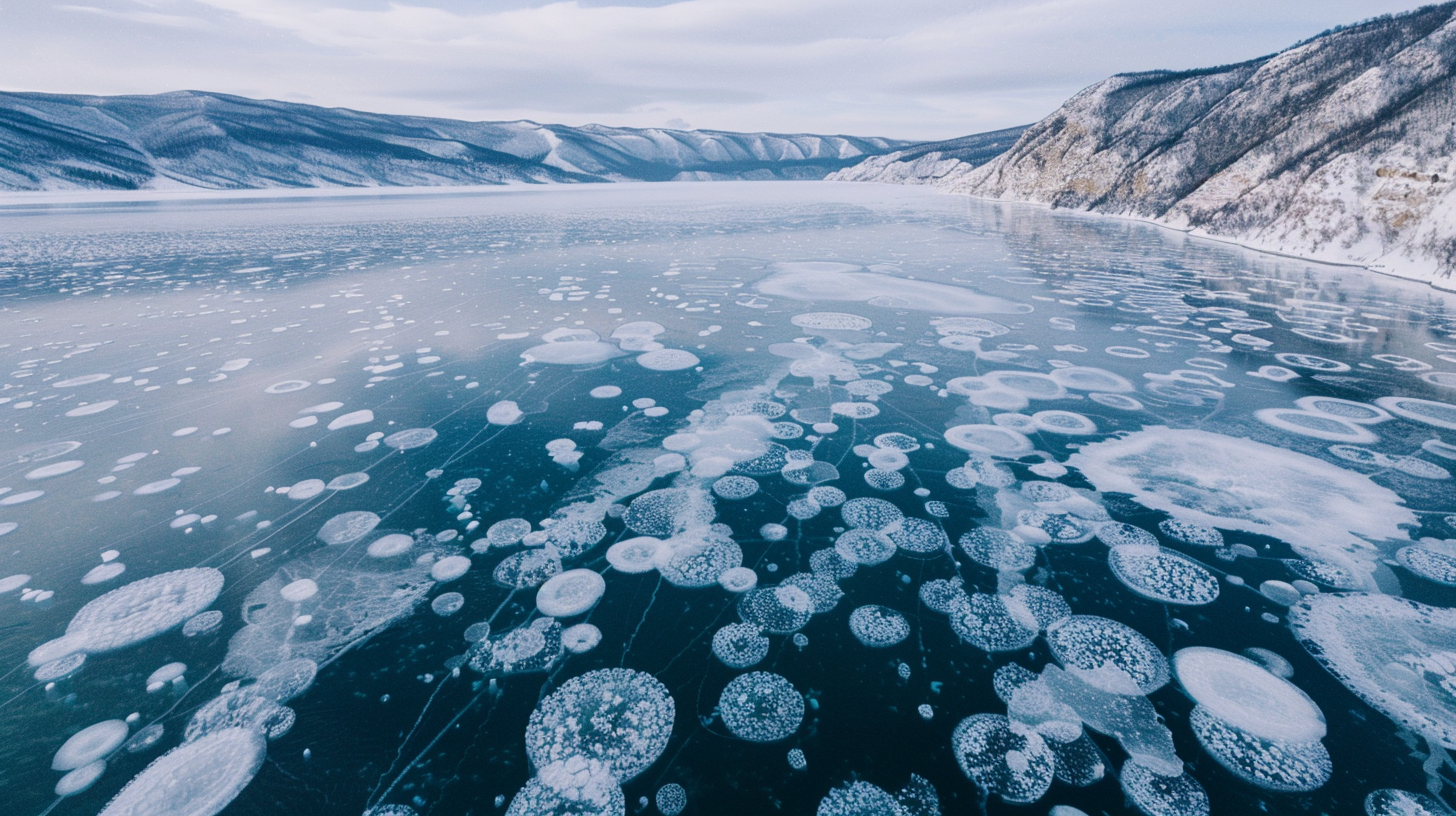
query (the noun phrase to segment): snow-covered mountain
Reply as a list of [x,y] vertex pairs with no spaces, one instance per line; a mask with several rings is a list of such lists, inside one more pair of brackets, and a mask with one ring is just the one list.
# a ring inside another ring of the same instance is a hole
[[534,122],[475,122],[377,114],[192,91],[147,96],[77,96],[0,92],[0,189],[37,190],[88,188],[232,188],[486,184],[510,182],[578,182],[643,180],[818,178],[866,158],[910,145],[907,141],[839,136],[542,125]]
[[825,180],[838,181],[870,181],[907,184],[925,184],[988,162],[1007,151],[1028,127],[1022,126],[942,141],[923,143],[882,155],[870,157],[857,164],[830,174]]
[[1239,64],[1186,72],[1162,71],[1114,76],[1083,91],[1024,133],[1010,150],[986,164],[871,160],[836,175],[841,178],[932,184],[952,192],[1146,219],[1272,251],[1356,265],[1456,290],[1456,2],[1332,30],[1276,54]]

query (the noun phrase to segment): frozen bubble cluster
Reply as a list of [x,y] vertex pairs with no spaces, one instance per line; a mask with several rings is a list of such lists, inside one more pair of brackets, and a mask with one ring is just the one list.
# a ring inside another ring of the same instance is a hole
[[1123,791],[1140,812],[1149,816],[1208,816],[1210,812],[1209,798],[1202,786],[1187,772],[1175,774],[1163,774],[1135,760],[1130,760],[1123,765],[1119,779]]
[[1321,741],[1326,733],[1324,716],[1311,699],[1289,681],[1270,672],[1266,667],[1245,657],[1212,648],[1188,646],[1173,655],[1173,669],[1183,689],[1197,704],[1189,720],[1199,744],[1230,772],[1262,788],[1278,791],[1300,792],[1318,789],[1329,779],[1332,769],[1330,758]]
[[833,788],[820,802],[815,812],[816,816],[941,816],[939,797],[930,781],[912,773],[908,784],[899,791],[893,794],[869,782],[857,781]]
[[1400,524],[1415,524],[1416,518],[1398,494],[1365,476],[1304,454],[1249,440],[1200,430],[1153,427],[1117,439],[1086,445],[1068,460],[1100,490],[1131,494],[1140,504],[1197,525],[1270,535],[1288,542],[1307,557],[1356,562],[1368,560],[1370,549],[1362,539],[1406,538]]
[[538,774],[555,763],[577,759],[600,764],[615,784],[626,783],[646,770],[664,752],[672,731],[675,713],[673,701],[665,686],[647,674],[627,669],[602,669],[574,677],[540,702],[531,715],[526,732],[526,752]]
[[865,645],[876,648],[882,648],[898,645],[910,635],[910,627],[904,616],[895,610],[880,605],[866,605],[856,609],[849,615],[849,626],[856,639]]
[[670,783],[659,788],[655,796],[655,804],[661,816],[679,816],[687,806],[688,799],[685,789],[677,783]]
[[551,667],[561,656],[564,646],[563,641],[564,629],[555,619],[547,617],[534,620],[530,623],[474,643],[468,653],[468,663],[471,668],[487,676],[494,677],[544,671]]
[[1443,746],[1456,748],[1456,612],[1386,595],[1320,594],[1307,597],[1290,609],[1290,623],[1311,654],[1356,695],[1403,726]]
[[411,560],[406,554],[387,558],[371,557],[368,553],[371,542],[366,532],[354,537],[353,543],[330,545],[280,566],[270,577],[257,585],[243,601],[243,627],[231,636],[223,670],[236,677],[254,677],[283,661],[299,657],[323,664],[337,653],[403,619],[423,603],[433,585],[429,560]]
[[952,749],[962,771],[977,787],[1012,804],[1028,804],[1039,800],[1049,789],[1055,774],[1055,757],[1040,734],[1000,715],[990,714],[977,714],[962,720],[955,728],[951,738]]
[[[1148,638],[1130,627],[1110,619],[1089,615],[1076,615],[1064,619],[1049,627],[1046,635],[1053,654],[1063,666],[1077,670],[1086,678],[1099,678],[1094,683],[1105,690],[1117,693],[1150,693],[1166,684],[1170,678],[1167,659]],[[1133,684],[1130,689],[1126,684],[1129,680]]]
[[1212,603],[1219,595],[1218,581],[1208,570],[1182,554],[1154,545],[1126,544],[1110,548],[1108,552],[1108,564],[1115,576],[1133,592],[1151,600],[1180,605],[1202,605]]
[[774,742],[788,737],[797,730],[803,719],[805,711],[804,698],[785,677],[762,671],[740,675],[729,682],[720,695],[719,708],[724,724],[734,736],[749,742]]
[[815,604],[813,598],[799,586],[785,583],[777,586],[757,588],[741,596],[737,606],[740,617],[746,622],[773,634],[787,634],[797,631],[807,624],[815,612]]
[[156,816],[160,814],[196,816],[218,813],[240,794],[261,768],[266,752],[264,737],[251,728],[225,728],[174,748],[153,762],[127,784],[101,811],[102,816]]
[[542,584],[537,593],[536,604],[541,613],[549,617],[570,617],[581,614],[591,609],[604,594],[606,587],[605,581],[600,574],[588,569],[574,569],[556,575]]
[[136,581],[111,591],[85,605],[74,615],[62,637],[39,646],[30,653],[30,665],[39,666],[75,653],[93,654],[118,650],[149,639],[177,627],[212,604],[222,590],[224,577],[217,569],[199,567],[164,573]]
[[726,666],[736,669],[745,669],[762,661],[767,655],[771,645],[769,639],[763,636],[759,627],[749,623],[728,624],[717,631],[712,638],[712,652]]
[[1399,549],[1396,554],[1397,561],[1413,573],[1433,582],[1446,586],[1456,586],[1456,556],[1424,546],[1413,545]]

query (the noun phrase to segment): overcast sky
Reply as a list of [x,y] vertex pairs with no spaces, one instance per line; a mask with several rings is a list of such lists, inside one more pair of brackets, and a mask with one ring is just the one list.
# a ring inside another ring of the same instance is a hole
[[364,110],[476,119],[532,119],[543,122],[858,134],[923,139],[945,138],[1035,121],[1080,89],[1114,72],[1190,68],[1240,61],[1275,51],[1332,26],[1421,5],[1407,0],[587,0],[572,3],[524,0],[0,0],[0,89],[95,94],[144,93],[198,89]]

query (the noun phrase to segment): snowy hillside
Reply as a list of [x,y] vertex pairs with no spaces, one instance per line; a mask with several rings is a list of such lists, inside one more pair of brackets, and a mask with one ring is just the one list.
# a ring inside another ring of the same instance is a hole
[[474,122],[376,114],[191,91],[149,96],[92,97],[0,92],[0,189],[37,190],[88,188],[225,188],[480,184],[515,182],[574,182],[643,180],[818,178],[871,156],[906,146],[910,142],[873,138],[541,125],[533,122]]
[[1147,219],[1267,250],[1354,264],[1456,290],[1456,11],[1454,2],[1329,31],[1274,55],[1235,65],[1185,72],[1155,72],[1114,76],[1087,89],[1026,131],[1009,151],[984,165],[871,161],[838,174],[866,180],[932,184],[952,192]]
[[838,181],[870,181],[909,184],[924,184],[961,171],[985,164],[1009,149],[1027,128],[1022,126],[937,142],[924,143],[883,155],[871,157],[855,165],[831,174],[825,180]]

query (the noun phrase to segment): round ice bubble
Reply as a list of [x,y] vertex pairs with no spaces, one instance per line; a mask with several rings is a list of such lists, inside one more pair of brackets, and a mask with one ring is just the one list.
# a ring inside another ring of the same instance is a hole
[[104,773],[107,767],[106,761],[99,759],[91,763],[71,771],[63,776],[58,782],[54,790],[55,794],[60,797],[66,797],[75,795],[89,789]]
[[618,783],[628,782],[650,766],[666,748],[674,723],[675,707],[666,687],[648,674],[628,669],[598,669],[571,679],[543,700],[532,713],[526,731],[525,743],[528,756],[536,769],[576,755],[603,763]]
[[962,535],[958,544],[971,559],[982,565],[995,570],[1020,571],[1034,566],[1037,556],[1036,548],[1003,530],[990,527],[978,527]]
[[876,648],[884,648],[896,645],[904,641],[910,634],[910,626],[904,616],[895,610],[879,605],[866,605],[856,609],[849,615],[849,627],[854,636],[864,645]]
[[1207,794],[1199,783],[1185,771],[1175,776],[1166,776],[1135,760],[1128,760],[1122,767],[1119,780],[1123,791],[1136,807],[1147,816],[1209,816],[1210,808]]
[[774,742],[788,737],[798,729],[805,712],[804,699],[788,680],[779,675],[767,672],[750,672],[734,678],[724,689],[719,698],[719,709],[725,725],[734,736],[749,742]]
[[302,578],[289,583],[280,589],[279,594],[287,601],[294,603],[299,603],[312,597],[318,593],[318,586],[314,580],[306,578]]
[[465,601],[464,596],[457,592],[447,592],[436,597],[431,603],[431,608],[434,613],[442,617],[447,617],[455,614],[462,609]]
[[923,557],[947,551],[949,544],[949,540],[942,528],[938,524],[919,518],[910,517],[904,519],[897,528],[893,527],[883,534],[897,545],[900,551]]
[[742,565],[743,555],[741,547],[729,537],[713,533],[698,536],[674,538],[659,554],[656,564],[658,570],[664,579],[675,586],[684,587],[705,587],[717,584],[724,572]]
[[675,349],[660,349],[653,351],[649,351],[636,357],[638,364],[647,369],[657,371],[675,371],[691,368],[700,364],[700,359],[695,355],[687,351]]
[[1009,456],[1015,456],[1031,451],[1033,446],[1030,440],[1021,433],[992,424],[972,424],[954,426],[945,432],[944,437],[949,444],[963,450]]
[[522,518],[509,518],[494,523],[487,528],[486,537],[491,546],[500,547],[510,546],[520,542],[525,535],[531,532],[531,523]]
[[1172,666],[1181,686],[1209,715],[1233,727],[1263,739],[1278,742],[1309,742],[1321,739],[1326,733],[1325,720],[1318,706],[1301,690],[1290,682],[1271,673],[1261,664],[1239,655],[1208,647],[1186,647],[1173,655]]
[[623,573],[643,573],[654,569],[660,554],[666,545],[659,539],[644,536],[640,536],[617,542],[606,551],[606,559],[613,568]]
[[895,543],[883,534],[866,529],[853,528],[839,535],[835,542],[835,550],[845,560],[855,564],[871,566],[883,563],[891,558],[897,549]]
[[380,537],[369,544],[366,551],[369,556],[376,558],[390,558],[408,553],[413,548],[415,541],[411,535],[399,533],[392,533]]
[[952,628],[961,639],[977,648],[990,652],[1002,652],[1017,651],[1031,644],[1039,634],[1035,619],[1025,619],[1009,606],[1004,596],[976,593],[961,601],[952,600],[949,615]]
[[1205,547],[1222,547],[1224,543],[1224,538],[1218,530],[1213,528],[1175,519],[1167,519],[1159,523],[1159,529],[1167,536],[1177,542],[1192,546]]
[[320,541],[329,545],[339,545],[350,544],[360,540],[369,534],[382,521],[378,515],[367,511],[350,511],[333,516],[321,527],[317,535]]
[[862,331],[871,328],[872,322],[867,318],[853,314],[833,312],[814,312],[796,315],[789,321],[794,325],[804,329],[824,330]]
[[439,559],[431,566],[430,574],[433,579],[439,582],[447,582],[456,580],[465,575],[471,567],[471,561],[467,556],[453,555]]
[[961,721],[954,730],[951,739],[952,750],[963,773],[982,790],[1012,804],[1027,804],[1037,801],[1048,791],[1054,776],[1055,758],[1043,738],[1034,730],[1008,720],[1005,716],[993,714],[976,714]]
[[798,630],[808,623],[815,611],[813,599],[801,588],[789,584],[773,587],[760,587],[743,594],[738,601],[737,610],[742,620],[774,634],[787,634]]
[[412,450],[429,444],[437,438],[438,432],[431,428],[415,428],[399,431],[384,437],[382,441],[385,445],[400,451]]
[[687,806],[687,795],[683,787],[676,783],[670,783],[659,788],[655,796],[655,804],[661,816],[679,816]]
[[602,634],[599,628],[589,623],[579,623],[564,629],[561,636],[563,648],[574,654],[581,654],[589,651],[599,645],[602,639]]
[[[1053,655],[1064,667],[1081,672],[1081,677],[1108,692],[1148,694],[1166,684],[1169,678],[1168,661],[1150,640],[1132,628],[1113,620],[1093,615],[1074,615],[1050,626],[1046,634]],[[1123,680],[1133,683],[1131,690],[1123,686]]]
[[1189,725],[1200,745],[1223,767],[1244,780],[1264,789],[1283,792],[1308,792],[1322,787],[1330,778],[1333,768],[1328,752],[1319,740],[1296,742],[1268,740],[1236,727],[1215,717],[1202,705],[1194,707],[1189,719]]
[[117,650],[148,639],[176,627],[211,604],[222,590],[223,574],[213,568],[189,568],[160,574],[136,581],[113,590],[89,602],[79,610],[68,625],[64,637],[50,643],[60,645],[59,654],[47,654],[58,650],[44,645],[31,653],[32,665],[39,665],[75,652],[97,653]]
[[718,478],[712,485],[713,493],[723,499],[735,501],[749,498],[759,491],[759,483],[751,477],[736,475],[731,475]]
[[1095,434],[1099,432],[1096,423],[1084,415],[1073,412],[1060,410],[1036,412],[1031,418],[1037,429],[1043,431],[1056,434],[1077,436]]
[[129,728],[123,720],[106,720],[87,727],[73,735],[57,750],[52,762],[52,769],[59,771],[71,771],[82,767],[105,757],[121,746],[129,734]]
[[562,571],[561,557],[551,550],[535,549],[516,553],[506,557],[498,564],[493,572],[493,579],[502,586],[517,589],[524,589],[540,585],[553,576]]
[[1128,588],[1137,594],[1154,601],[1182,605],[1201,605],[1212,603],[1219,595],[1219,582],[1209,571],[1186,556],[1153,544],[1125,544],[1109,548],[1107,559],[1113,574]]
[[1380,439],[1375,433],[1360,425],[1338,417],[1322,413],[1293,409],[1272,408],[1255,411],[1254,415],[1257,420],[1277,429],[1317,439],[1357,444],[1369,444]]
[[1399,549],[1396,554],[1397,561],[1413,573],[1427,580],[1446,586],[1456,586],[1456,556],[1419,545],[1413,545]]
[[1369,792],[1364,801],[1364,809],[1367,816],[1449,816],[1453,812],[1445,804],[1425,794],[1390,788],[1384,788]]
[[886,529],[901,522],[905,515],[893,504],[884,500],[872,498],[857,498],[845,502],[842,506],[840,512],[845,522],[852,527],[877,531]]
[[729,592],[738,593],[746,592],[755,588],[758,582],[758,576],[753,569],[741,566],[728,569],[719,575],[718,581],[721,586]]
[[249,728],[226,728],[206,735],[173,749],[150,764],[118,793],[101,812],[101,816],[139,816],[149,814],[216,814],[234,800],[254,777],[262,764],[266,750],[263,735]]
[[725,626],[717,631],[712,638],[712,652],[726,666],[736,669],[744,669],[757,664],[767,656],[771,644],[768,638],[763,636],[759,627],[750,623],[738,623]]
[[591,609],[600,600],[606,589],[605,581],[599,573],[588,569],[574,569],[556,575],[545,582],[538,591],[536,601],[537,608],[544,615],[551,617],[569,617],[581,614]]

